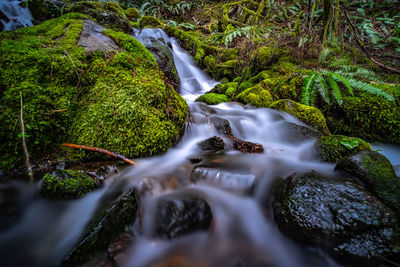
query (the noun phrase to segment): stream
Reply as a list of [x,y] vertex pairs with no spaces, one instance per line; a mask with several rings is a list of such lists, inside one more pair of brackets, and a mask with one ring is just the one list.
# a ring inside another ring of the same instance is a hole
[[[53,266],[60,262],[76,244],[88,223],[102,202],[115,192],[135,187],[140,199],[139,217],[130,230],[135,239],[125,252],[119,263],[123,266],[174,266],[178,263],[182,266],[338,266],[336,262],[319,249],[310,248],[294,242],[281,234],[272,216],[271,199],[271,187],[276,178],[285,178],[294,173],[301,173],[313,170],[326,175],[333,175],[334,164],[323,163],[316,157],[314,149],[315,140],[297,136],[298,129],[309,127],[287,113],[264,108],[257,109],[236,103],[224,103],[212,106],[193,101],[200,95],[213,88],[217,82],[211,79],[196,66],[189,55],[180,48],[176,40],[168,37],[161,29],[144,29],[135,37],[144,43],[156,40],[162,43],[171,50],[181,82],[181,93],[189,105],[191,120],[187,122],[185,134],[179,144],[162,155],[138,160],[135,167],[127,167],[121,172],[106,180],[103,187],[77,200],[69,201],[47,200],[38,194],[39,184],[30,184],[14,181],[0,184],[0,259],[3,266]],[[188,196],[202,199],[209,205],[212,216],[212,223],[209,231],[199,231],[170,240],[155,235],[155,222],[157,218],[157,203],[164,198],[180,199]],[[234,150],[218,126],[222,122],[229,121],[233,135],[244,140],[264,145],[264,152],[260,154],[249,154]],[[198,143],[213,136],[220,136],[226,142],[226,150],[221,152],[206,153],[199,148]]]

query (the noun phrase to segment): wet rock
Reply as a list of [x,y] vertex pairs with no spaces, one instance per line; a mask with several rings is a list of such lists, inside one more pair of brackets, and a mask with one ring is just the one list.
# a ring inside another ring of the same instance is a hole
[[58,17],[61,15],[62,11],[61,11],[65,4],[61,1],[53,0],[28,0],[27,3],[29,9],[34,19],[39,23],[49,19]]
[[[88,262],[96,256],[105,251],[111,242],[112,242],[124,234],[128,226],[132,225],[135,221],[137,216],[138,203],[136,194],[133,189],[122,195],[116,200],[110,204],[98,214],[96,218],[89,224],[85,233],[78,244],[60,265],[61,266],[81,266]],[[108,251],[112,254],[118,254],[112,252],[121,251],[117,249],[114,251]]]
[[275,218],[281,230],[297,240],[315,246],[321,247],[335,255],[355,259],[374,259],[393,256],[396,252],[394,248],[396,244],[398,235],[398,222],[394,212],[390,210],[387,206],[374,197],[365,189],[350,179],[336,177],[332,178],[324,177],[312,171],[299,177],[289,177],[279,189],[275,190],[276,198],[273,205]]
[[282,129],[280,133],[280,138],[290,143],[295,144],[300,143],[307,139],[316,138],[320,137],[321,133],[312,128],[293,123],[285,121],[282,125]]
[[210,117],[210,121],[211,123],[214,127],[218,134],[225,135],[232,135],[232,131],[230,123],[228,120],[219,117],[211,116]]
[[73,170],[56,170],[51,173],[47,173],[43,178],[42,183],[40,189],[40,193],[44,196],[52,198],[65,199],[74,199],[79,198],[98,187],[98,184],[93,178],[81,171]]
[[160,199],[157,205],[155,217],[155,230],[157,235],[169,239],[173,239],[182,235],[198,231],[205,231],[209,229],[212,221],[212,214],[209,205],[202,199],[196,197],[184,196],[186,197],[176,198],[167,197]]
[[161,70],[165,75],[169,82],[171,82],[174,88],[179,92],[180,83],[180,79],[175,66],[173,56],[171,50],[161,41],[154,38],[149,38],[145,43],[145,47],[152,53],[156,60]]
[[194,168],[191,175],[191,179],[194,183],[203,182],[226,189],[232,190],[245,193],[250,192],[254,186],[255,178],[254,174],[238,173],[212,168],[202,167],[198,167]]
[[363,182],[368,189],[378,198],[393,210],[400,218],[400,180],[396,175],[393,167],[389,160],[386,157],[375,151],[369,150],[365,150],[355,155],[344,158],[339,161],[335,169],[344,171],[356,177]]
[[78,41],[78,45],[83,46],[87,52],[93,52],[98,51],[105,52],[112,51],[118,49],[118,47],[112,39],[102,34],[103,27],[94,22],[89,20],[85,20],[83,30]]
[[207,93],[203,95],[202,95],[196,99],[196,102],[201,102],[205,103],[209,105],[216,105],[225,102],[229,102],[229,98],[226,95],[222,94],[211,93]]
[[353,137],[349,137],[341,135],[332,135],[330,136],[323,136],[318,139],[317,145],[317,149],[318,153],[323,160],[330,162],[338,162],[341,158],[349,156],[357,153],[364,150],[370,150],[371,148],[370,144],[366,142],[361,139]]
[[206,152],[214,152],[223,151],[225,147],[225,144],[222,138],[215,136],[213,137],[212,137],[200,142],[197,144],[200,149]]

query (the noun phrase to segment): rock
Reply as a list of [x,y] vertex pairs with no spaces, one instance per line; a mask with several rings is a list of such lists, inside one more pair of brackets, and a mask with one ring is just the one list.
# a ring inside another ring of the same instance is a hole
[[226,189],[232,190],[240,192],[247,193],[251,191],[254,186],[255,178],[254,174],[239,173],[223,170],[213,168],[201,167],[200,166],[194,168],[191,175],[191,179],[194,183],[203,182]]
[[137,216],[138,205],[136,193],[132,189],[126,193],[122,195],[110,204],[98,214],[96,218],[90,223],[78,244],[59,266],[79,266],[83,265],[92,259],[97,255],[105,251],[109,244],[125,233],[128,226],[132,225],[135,221]]
[[370,144],[361,139],[353,137],[349,137],[341,135],[333,135],[329,136],[323,136],[318,139],[317,144],[317,151],[321,158],[326,161],[331,162],[338,162],[341,158],[349,156],[357,153],[364,150],[370,150],[371,148]]
[[175,66],[173,57],[172,52],[168,46],[162,40],[158,40],[154,38],[147,38],[145,43],[145,47],[152,53],[156,60],[158,65],[161,70],[165,75],[169,82],[171,82],[175,90],[179,92],[180,84],[180,79]]
[[212,214],[209,205],[202,199],[195,197],[186,196],[179,198],[165,197],[160,199],[157,205],[155,217],[155,230],[157,235],[169,239],[173,239],[186,234],[198,231],[205,231],[210,228],[212,220]]
[[352,180],[338,177],[332,178],[327,178],[313,172],[297,177],[290,177],[284,182],[284,186],[275,192],[276,198],[273,204],[274,216],[281,230],[298,241],[323,248],[334,255],[355,259],[379,259],[392,256],[397,253],[394,249],[398,236],[398,222],[394,212],[390,210],[387,206],[374,197],[365,189]]
[[282,127],[280,131],[280,138],[292,144],[295,144],[300,143],[307,139],[316,138],[320,137],[321,133],[318,131],[310,127],[304,126],[298,124],[285,121],[282,123]]
[[375,151],[369,150],[365,150],[355,155],[344,158],[337,163],[335,170],[342,170],[354,176],[363,182],[368,189],[379,199],[394,211],[400,218],[400,180],[396,175],[393,167],[389,160],[386,157]]
[[225,147],[225,145],[223,139],[219,137],[215,136],[213,137],[212,137],[200,142],[197,144],[200,149],[206,152],[214,152],[223,151]]
[[218,117],[214,116],[210,116],[210,121],[211,123],[214,127],[217,133],[223,135],[232,135],[232,131],[230,123],[228,120]]
[[273,98],[271,94],[267,89],[262,86],[262,82],[258,84],[245,90],[237,95],[236,100],[244,104],[248,104],[252,105],[256,107],[264,107],[268,108],[272,103],[273,102]]
[[226,95],[222,94],[210,93],[206,93],[208,94],[201,95],[198,99],[197,97],[196,102],[201,102],[205,103],[209,105],[216,105],[220,103],[227,102],[229,102],[229,98]]
[[307,106],[288,99],[281,99],[271,104],[270,108],[286,112],[296,117],[300,120],[319,131],[325,135],[330,135],[329,129],[328,129],[324,115],[322,114],[320,110],[314,107]]
[[59,17],[62,13],[62,8],[64,7],[64,3],[62,1],[52,0],[28,0],[27,3],[29,9],[34,19],[38,22],[42,22],[49,19]]
[[103,27],[94,22],[89,20],[85,20],[84,25],[83,31],[82,31],[77,44],[83,46],[87,52],[92,52],[99,51],[104,52],[113,51],[118,49],[118,47],[112,39],[101,33],[104,29]]
[[157,27],[161,26],[162,24],[160,20],[152,16],[143,16],[140,20],[140,26],[141,28],[150,27],[154,28]]
[[81,171],[71,170],[57,170],[51,173],[47,173],[43,178],[42,183],[40,189],[40,193],[44,196],[53,198],[64,199],[74,199],[79,198],[98,187],[98,184],[93,178]]
[[139,17],[140,19],[140,14],[138,10],[135,8],[129,8],[125,10],[125,14],[128,19],[135,22]]

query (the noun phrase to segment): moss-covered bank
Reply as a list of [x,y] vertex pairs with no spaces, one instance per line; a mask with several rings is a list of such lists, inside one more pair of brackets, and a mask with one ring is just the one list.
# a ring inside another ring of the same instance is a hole
[[95,146],[115,151],[129,157],[141,157],[163,152],[176,142],[183,130],[184,122],[188,111],[185,101],[169,86],[165,85],[163,76],[160,72],[153,56],[142,44],[128,35],[110,30],[102,31],[116,42],[120,49],[106,52],[86,52],[84,48],[78,45],[78,39],[83,28],[85,15],[77,13],[69,13],[61,17],[47,21],[37,26],[0,34],[0,111],[0,122],[2,126],[0,132],[0,169],[5,170],[11,168],[16,162],[22,162],[21,132],[19,123],[20,105],[20,92],[22,95],[27,142],[30,155],[35,158],[56,149],[61,142],[68,142]]

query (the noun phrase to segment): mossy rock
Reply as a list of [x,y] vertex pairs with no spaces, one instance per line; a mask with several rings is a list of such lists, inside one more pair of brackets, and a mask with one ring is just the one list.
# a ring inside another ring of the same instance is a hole
[[268,68],[270,68],[273,63],[283,54],[283,50],[278,47],[272,46],[266,46],[259,48],[253,55],[253,67],[252,69],[253,73],[257,73]]
[[[119,50],[104,52],[99,51],[88,54],[85,48],[78,45],[78,40],[83,28],[85,15],[76,13],[69,13],[56,19],[46,21],[38,26],[20,29],[16,31],[0,33],[0,67],[2,75],[0,82],[0,123],[5,126],[0,128],[0,149],[3,153],[0,157],[0,169],[4,171],[11,169],[15,164],[23,163],[23,153],[19,135],[20,93],[23,99],[28,150],[33,161],[56,150],[61,142],[66,142],[89,145],[115,151],[130,158],[148,156],[164,152],[178,140],[183,132],[184,124],[188,109],[185,101],[172,87],[165,85],[164,77],[160,72],[153,56],[140,42],[128,35],[110,30],[106,30],[102,33],[112,39],[118,46]],[[71,153],[85,158],[103,157],[93,153],[76,151]]]
[[64,9],[64,13],[77,12],[83,13],[88,15],[96,20],[100,24],[105,27],[123,31],[127,32],[131,32],[131,27],[123,9],[115,2],[103,2],[105,3],[90,1],[81,1],[77,2],[71,2],[66,5]]
[[230,87],[226,89],[225,94],[229,99],[232,99],[235,93],[236,89],[236,87]]
[[209,105],[216,105],[220,103],[227,102],[229,102],[229,98],[226,95],[222,94],[210,93],[206,93],[208,94],[205,94],[196,99],[196,102],[201,102],[205,103]]
[[154,17],[150,16],[143,16],[140,20],[140,24],[141,28],[150,27],[158,27],[162,25],[161,21],[158,19]]
[[371,192],[389,207],[400,217],[400,180],[396,175],[393,166],[387,158],[378,152],[371,150],[365,150],[357,154],[341,159],[337,164],[334,170],[340,170],[345,171],[361,180]]
[[86,174],[81,171],[73,170],[58,170],[50,174],[51,173],[47,173],[43,178],[42,183],[40,189],[40,193],[44,196],[52,198],[63,199],[74,199],[79,198],[83,196],[87,193],[97,188],[97,183],[93,178]]
[[231,80],[232,80],[240,74],[240,64],[238,60],[230,60],[216,66],[215,76],[218,78],[227,78]]
[[385,142],[390,142],[400,144],[400,108],[398,104],[400,100],[400,86],[386,86],[381,88],[395,97],[395,101],[392,102],[376,96],[364,93],[360,93],[358,97],[346,96],[343,97],[343,103],[340,110],[335,109],[332,107],[326,107],[324,111],[326,115],[328,124],[331,129],[335,129],[338,133],[359,136],[367,140],[371,140]]
[[271,104],[270,108],[286,112],[296,117],[300,120],[319,131],[326,135],[330,135],[329,129],[326,124],[326,121],[324,116],[319,109],[301,104],[289,99],[283,99],[275,102]]
[[340,135],[332,135],[328,136],[323,136],[318,139],[317,144],[318,155],[319,154],[323,160],[330,162],[338,162],[341,158],[349,156],[357,153],[364,150],[370,150],[371,148],[370,144],[359,138]]
[[41,22],[48,19],[59,17],[62,13],[61,9],[62,9],[64,4],[63,3],[59,1],[43,0],[28,0],[27,5],[33,17],[37,22]]
[[247,89],[241,93],[237,95],[236,100],[244,104],[250,104],[256,107],[268,107],[272,104],[273,100],[271,93],[267,90],[266,90],[260,83],[255,86]]

